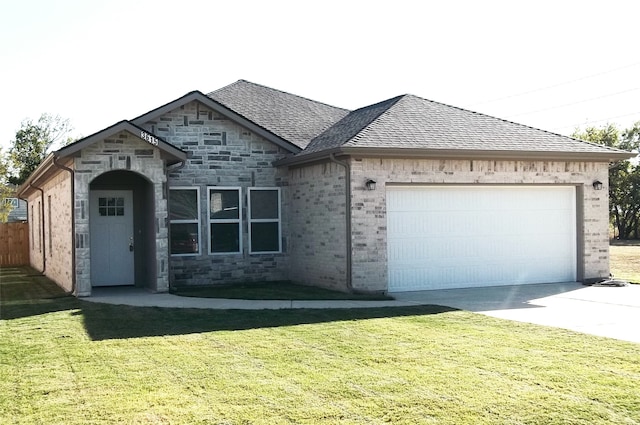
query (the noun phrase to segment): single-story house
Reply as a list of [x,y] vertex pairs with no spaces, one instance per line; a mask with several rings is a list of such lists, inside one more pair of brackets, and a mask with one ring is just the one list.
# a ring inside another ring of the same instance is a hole
[[628,153],[410,95],[403,95],[351,111],[241,80],[206,95],[196,90],[131,120],[122,121],[51,153],[19,189],[18,196],[28,201],[31,264],[65,289],[79,296],[90,296],[95,286],[134,285],[160,292],[179,286],[284,280],[345,291],[396,291],[590,280],[609,276],[608,231],[608,163],[633,156]]

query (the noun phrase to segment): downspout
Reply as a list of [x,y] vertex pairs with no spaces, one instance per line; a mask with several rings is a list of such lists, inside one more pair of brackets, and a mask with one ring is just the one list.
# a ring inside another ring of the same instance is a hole
[[76,293],[76,239],[75,216],[75,175],[74,170],[61,164],[57,162],[59,158],[54,154],[53,160],[53,164],[60,169],[70,172],[71,182],[71,218],[72,258],[72,280],[71,293],[74,294]]
[[[179,165],[171,168],[167,167],[166,170],[166,182],[167,214],[168,214],[165,225],[168,229],[167,234],[167,263],[168,281],[169,293],[172,293],[172,282],[170,270],[171,270],[171,241],[169,201],[170,201],[169,172],[174,172],[182,169],[186,165],[186,161],[180,161]],[[198,241],[201,247],[202,241]]]
[[29,182],[29,187],[38,190],[41,194],[40,217],[40,226],[41,230],[40,235],[40,246],[42,251],[42,255],[43,267],[42,274],[45,275],[46,273],[46,254],[45,231],[44,196],[44,190],[36,186]]
[[352,244],[351,229],[352,225],[351,223],[352,219],[351,204],[351,182],[350,178],[351,176],[350,165],[348,161],[340,161],[336,159],[334,153],[329,153],[329,160],[345,168],[345,206],[346,210],[345,213],[346,221],[345,225],[346,231],[346,283],[347,289],[351,292],[353,292],[352,281]]

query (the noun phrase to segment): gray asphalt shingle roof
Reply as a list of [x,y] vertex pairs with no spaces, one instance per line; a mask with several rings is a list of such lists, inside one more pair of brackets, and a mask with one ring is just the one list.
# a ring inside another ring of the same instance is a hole
[[409,95],[403,95],[380,103],[362,108],[352,112],[323,133],[314,138],[305,150],[297,155],[303,155],[337,147],[463,150],[542,152],[602,153],[611,152],[620,153],[621,151],[564,136],[497,118]]
[[350,113],[325,131],[313,139],[301,154],[319,152],[325,150],[342,146],[350,140],[354,139],[382,114],[390,108],[403,97],[400,96],[372,105],[357,110]]
[[212,99],[248,119],[263,128],[301,148],[305,148],[311,140],[349,113],[346,109],[339,108],[243,80],[238,81],[206,95]]
[[623,151],[579,140],[479,113],[409,95],[398,96],[354,111],[350,111],[243,80],[209,93],[208,97],[273,134],[303,149],[293,157],[300,157],[332,149],[345,148],[410,151],[427,150],[438,152],[500,152],[554,154],[570,154],[620,157],[626,155]]

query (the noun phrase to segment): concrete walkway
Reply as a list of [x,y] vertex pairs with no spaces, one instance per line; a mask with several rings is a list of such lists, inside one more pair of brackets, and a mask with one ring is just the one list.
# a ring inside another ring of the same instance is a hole
[[183,297],[165,293],[154,294],[139,288],[93,288],[93,296],[83,299],[92,302],[141,306],[153,306],[173,308],[230,309],[256,310],[265,309],[319,309],[342,308],[399,307],[422,305],[440,305],[479,313],[494,317],[567,329],[589,334],[640,343],[640,285],[632,285],[625,287],[588,287],[578,283],[522,285],[395,293],[391,294],[396,300],[382,301],[360,301],[340,300],[314,301],[276,300],[244,300]]
[[431,303],[426,301],[422,302],[407,300],[365,301],[349,300],[328,300],[310,301],[288,300],[252,300],[230,299],[202,298],[179,296],[167,293],[152,293],[141,288],[123,287],[110,287],[108,288],[93,288],[91,297],[82,298],[86,301],[102,303],[149,307],[153,306],[169,308],[225,309],[257,310],[270,309],[318,309],[349,308],[398,307],[412,306]]

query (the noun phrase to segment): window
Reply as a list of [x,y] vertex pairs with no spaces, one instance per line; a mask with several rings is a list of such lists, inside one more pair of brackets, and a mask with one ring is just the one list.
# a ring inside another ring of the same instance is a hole
[[31,205],[31,218],[29,226],[29,228],[31,235],[31,247],[35,247],[35,231],[34,212],[34,207],[35,206]]
[[248,208],[250,253],[277,253],[281,252],[281,239],[280,200],[281,197],[279,188],[249,188],[248,198],[249,198]]
[[192,255],[200,253],[200,225],[199,188],[176,187],[170,189],[169,204],[171,255]]
[[52,217],[51,210],[52,204],[51,200],[51,196],[49,195],[47,199],[47,209],[48,231],[48,240],[49,256],[51,257],[53,256],[52,237],[52,229],[51,224],[52,226],[51,215]]
[[239,253],[242,251],[241,218],[240,187],[209,187],[208,192],[208,197],[209,237],[209,252],[213,254],[232,253]]
[[37,222],[38,236],[36,241],[37,241],[38,252],[41,253],[42,251],[42,205],[40,200],[38,201],[37,216]]
[[98,197],[98,209],[100,216],[124,216],[124,197]]

